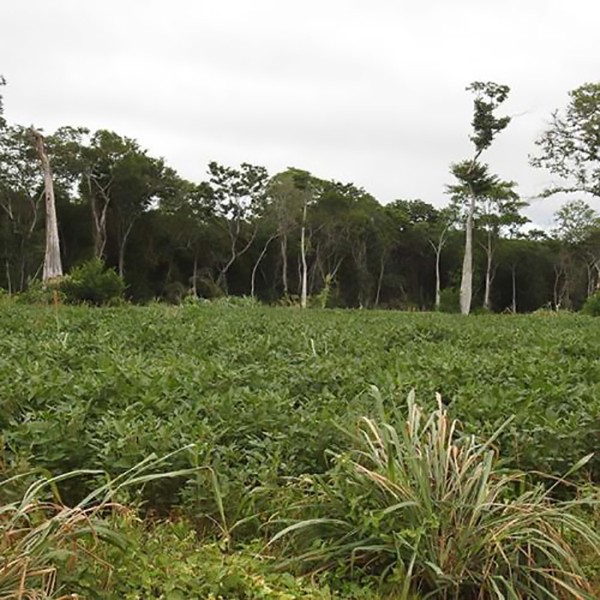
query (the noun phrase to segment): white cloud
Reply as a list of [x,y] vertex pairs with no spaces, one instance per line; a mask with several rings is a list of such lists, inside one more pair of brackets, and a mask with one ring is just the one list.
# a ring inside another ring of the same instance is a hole
[[[23,0],[2,3],[1,71],[7,78],[5,113],[9,120],[51,129],[64,124],[110,128],[136,139],[153,153],[163,156],[186,177],[202,179],[209,159],[231,164],[247,161],[266,165],[272,173],[289,165],[310,169],[321,177],[355,182],[385,202],[401,197],[418,197],[439,205],[446,201],[442,191],[450,179],[449,164],[468,157],[472,98],[464,89],[472,80],[494,80],[512,87],[505,111],[517,116],[484,158],[502,178],[517,180],[524,197],[535,196],[552,177],[528,166],[528,155],[552,110],[566,105],[568,90],[598,77],[596,32],[600,6],[591,0],[551,1],[423,0],[419,3],[396,0],[303,0],[222,0],[218,2],[179,0],[106,0],[99,4],[74,0]],[[556,202],[536,201],[529,212],[542,226],[550,221]]]

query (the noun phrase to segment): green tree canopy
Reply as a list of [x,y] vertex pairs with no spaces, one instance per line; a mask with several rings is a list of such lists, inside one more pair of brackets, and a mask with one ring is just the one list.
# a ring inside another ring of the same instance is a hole
[[530,159],[533,166],[547,169],[564,180],[564,184],[552,186],[543,192],[546,196],[559,192],[585,192],[600,198],[600,83],[587,83],[569,92],[570,100],[565,111],[554,111],[548,128],[536,142],[540,153]]

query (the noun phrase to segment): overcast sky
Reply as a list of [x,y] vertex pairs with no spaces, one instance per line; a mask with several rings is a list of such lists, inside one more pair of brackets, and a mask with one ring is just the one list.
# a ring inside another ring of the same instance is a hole
[[[528,166],[528,155],[535,152],[534,140],[544,129],[554,109],[566,107],[569,90],[600,78],[600,51],[598,43],[599,0],[261,0],[0,0],[0,72],[6,77],[5,116],[9,122],[42,127],[49,132],[62,125],[82,125],[92,129],[107,128],[136,139],[154,155],[161,156],[183,176],[196,181],[204,179],[210,159],[232,166],[244,161],[266,166],[272,174],[289,166],[307,169],[317,176],[361,185],[383,203],[399,198],[420,198],[439,207],[447,202],[443,187],[452,180],[448,165],[472,155],[469,139],[473,97],[464,89],[473,80],[493,81],[511,86],[511,95],[500,111],[515,117],[483,158],[501,178],[517,181],[523,197],[535,197],[554,177]],[[559,200],[533,200],[528,215],[539,225],[548,226]]]

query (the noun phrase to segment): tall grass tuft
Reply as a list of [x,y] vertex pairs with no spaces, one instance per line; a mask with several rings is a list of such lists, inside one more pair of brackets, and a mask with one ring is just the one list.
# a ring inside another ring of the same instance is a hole
[[[148,472],[168,458],[160,459],[150,456],[133,468],[119,476],[99,486],[75,506],[66,506],[61,500],[58,488],[60,483],[68,479],[106,476],[102,471],[78,470],[54,477],[38,473],[29,473],[0,480],[0,600],[43,599],[55,598],[65,591],[60,588],[60,569],[73,570],[81,560],[90,560],[102,565],[109,578],[112,566],[104,562],[97,551],[102,542],[124,549],[128,539],[112,527],[110,517],[116,511],[121,512],[128,509],[114,501],[124,488],[143,484],[158,478],[188,475],[190,470],[156,474]],[[27,481],[24,491],[17,500],[9,501],[4,500],[14,494],[14,488],[20,481]],[[63,598],[73,598],[64,594]]]
[[[381,412],[379,419],[360,418],[351,451],[335,456],[335,466],[327,475],[310,478],[300,516],[271,539],[270,545],[282,545],[281,550],[293,556],[286,563],[295,563],[310,571],[333,569],[345,577],[378,577],[383,589],[400,599],[420,598],[447,600],[595,599],[572,544],[589,545],[600,557],[600,536],[576,512],[583,501],[559,502],[552,499],[552,489],[528,484],[524,474],[502,471],[493,444],[500,430],[485,443],[460,433],[458,421],[452,420],[438,397],[438,408],[427,415],[410,394],[407,419],[395,415],[396,426]],[[587,456],[573,470],[588,461]]]

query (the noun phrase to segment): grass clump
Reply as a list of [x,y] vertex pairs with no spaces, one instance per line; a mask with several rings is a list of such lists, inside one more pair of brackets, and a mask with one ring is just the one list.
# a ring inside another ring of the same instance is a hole
[[514,599],[595,599],[572,543],[590,548],[600,556],[600,536],[576,513],[583,501],[558,502],[552,498],[552,488],[528,485],[523,474],[501,470],[493,443],[499,432],[484,443],[460,433],[458,421],[452,420],[438,397],[438,408],[427,415],[410,394],[408,401],[408,417],[402,421],[396,413],[387,419],[381,408],[379,419],[360,418],[352,450],[335,456],[335,467],[330,473],[309,478],[304,503],[299,506],[302,515],[273,537],[271,545],[288,544],[282,548],[293,557],[286,562],[311,570],[334,570],[341,578],[378,579],[383,589],[397,599],[424,598],[445,600]]
[[[116,501],[128,488],[138,487],[154,480],[191,474],[190,470],[164,472],[155,474],[150,471],[168,459],[150,456],[126,472],[110,480],[105,472],[94,470],[77,470],[53,477],[40,471],[20,474],[0,480],[0,598],[6,600],[65,598],[72,598],[71,591],[80,588],[80,576],[91,568],[95,570],[94,590],[108,589],[114,567],[102,557],[106,554],[106,546],[110,546],[123,553],[131,542],[126,532],[117,530],[116,522],[122,515],[133,511]],[[98,485],[77,504],[70,506],[63,502],[59,491],[62,484],[69,480],[83,480],[91,478],[97,481],[106,477],[106,483]]]

